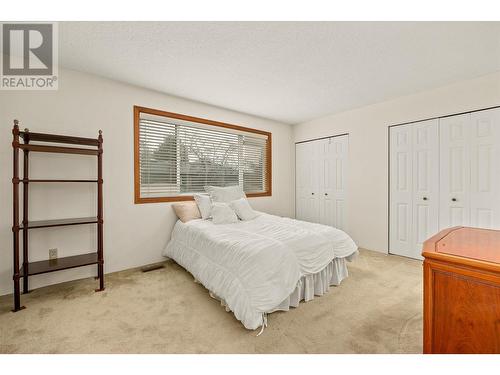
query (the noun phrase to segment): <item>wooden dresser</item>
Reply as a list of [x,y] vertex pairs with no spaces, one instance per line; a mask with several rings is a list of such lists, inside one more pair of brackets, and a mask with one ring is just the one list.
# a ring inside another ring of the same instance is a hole
[[425,242],[423,248],[424,270],[424,353],[500,353],[500,231],[474,228],[456,227],[442,231]]

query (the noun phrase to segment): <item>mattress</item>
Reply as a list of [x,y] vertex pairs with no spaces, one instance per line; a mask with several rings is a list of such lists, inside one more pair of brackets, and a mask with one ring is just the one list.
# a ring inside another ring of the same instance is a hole
[[255,329],[265,324],[265,314],[279,309],[296,290],[300,282],[309,276],[320,273],[335,259],[350,257],[357,252],[357,247],[353,240],[343,231],[328,226],[260,213],[255,219],[231,224],[214,224],[209,220],[194,220],[187,223],[177,222],[172,233],[172,237],[162,255],[174,260],[188,271],[212,293],[221,299],[247,329]]

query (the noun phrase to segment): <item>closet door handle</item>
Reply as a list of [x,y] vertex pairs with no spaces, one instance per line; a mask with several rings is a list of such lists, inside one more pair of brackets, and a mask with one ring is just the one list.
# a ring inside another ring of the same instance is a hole
[[310,194],[312,195],[316,194],[314,193],[314,192]]
[[456,202],[458,200],[455,198],[450,199],[454,202]]
[[324,193],[325,196],[328,196],[328,193]]
[[427,201],[429,199],[426,197],[421,198],[425,201]]

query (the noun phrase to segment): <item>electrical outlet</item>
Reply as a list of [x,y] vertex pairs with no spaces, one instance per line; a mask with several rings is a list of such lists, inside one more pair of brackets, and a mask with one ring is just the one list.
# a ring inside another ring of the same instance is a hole
[[56,248],[52,248],[54,249],[49,249],[49,260],[53,260],[58,258],[58,249]]

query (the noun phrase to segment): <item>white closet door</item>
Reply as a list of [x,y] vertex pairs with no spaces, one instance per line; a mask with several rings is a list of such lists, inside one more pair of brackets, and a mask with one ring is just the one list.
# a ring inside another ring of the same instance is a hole
[[328,225],[345,230],[346,226],[346,183],[348,148],[348,135],[296,144],[296,219]]
[[470,226],[492,229],[500,229],[500,109],[495,109],[477,112],[471,114],[471,130],[469,134],[470,146],[471,185],[470,186]]
[[430,120],[417,123],[392,127],[390,131],[390,198],[390,253],[421,259],[422,243],[438,231],[439,189],[439,163],[438,120]]
[[335,160],[331,156],[331,151],[329,139],[323,139],[315,142],[319,143],[318,144],[320,169],[319,176],[319,216],[317,222],[326,225],[333,225],[335,220],[334,218],[335,214],[334,201],[334,193],[331,187],[334,183],[335,177]]
[[440,200],[439,221],[440,229],[456,226],[470,226],[470,183],[471,179],[470,160],[470,141],[472,125],[471,114],[452,116],[440,119]]
[[390,245],[390,253],[407,256],[411,256],[413,249],[412,212],[413,197],[412,154],[412,124],[390,127]]
[[295,145],[295,181],[296,189],[295,193],[296,195],[295,216],[299,219],[303,219],[305,215],[305,210],[304,193],[307,177],[307,169],[305,156],[306,154],[306,147],[304,143],[300,143]]
[[423,242],[439,231],[439,162],[439,132],[438,119],[416,123],[412,127],[413,163],[412,167],[413,171],[413,193],[412,222],[414,234],[412,242],[413,244],[413,257],[421,260],[421,254]]
[[335,222],[331,225],[342,230],[347,231],[347,184],[348,162],[348,135],[335,137],[330,140],[330,149],[332,150],[335,161],[335,179],[334,184],[332,184],[333,189],[335,214],[334,215]]
[[318,222],[319,216],[319,153],[317,141],[300,143],[296,145],[296,218],[302,220],[313,222]]
[[494,229],[500,229],[500,109],[494,109],[393,127],[390,131],[390,227],[389,245],[391,253],[422,259],[420,255],[423,241],[442,229],[457,226],[469,226]]
[[322,186],[320,205],[320,223],[338,228],[346,231],[346,181],[348,148],[348,135],[329,138],[323,141],[320,148],[323,152],[322,169],[320,175],[320,186]]

